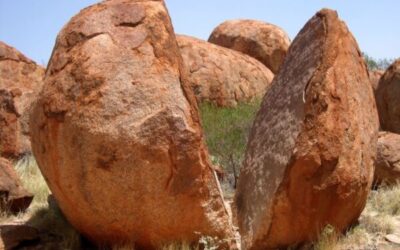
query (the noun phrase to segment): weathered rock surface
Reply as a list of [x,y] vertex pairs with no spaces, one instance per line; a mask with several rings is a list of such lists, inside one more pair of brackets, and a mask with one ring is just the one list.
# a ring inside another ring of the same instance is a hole
[[16,213],[26,210],[29,206],[33,198],[33,195],[23,188],[20,180],[12,165],[9,161],[5,159],[0,157],[0,205],[1,211]]
[[189,81],[198,101],[198,102],[207,101],[211,102],[219,106],[234,106],[240,102],[248,102],[256,98],[260,98],[263,96],[270,85],[274,76],[271,71],[255,59],[241,53],[231,50],[188,36],[178,35],[177,40],[184,62],[189,71]]
[[381,129],[385,131],[389,131],[395,133],[400,133],[400,68],[400,59],[392,64],[381,78],[375,93]]
[[20,52],[0,41],[0,156],[11,158],[17,158],[23,154],[31,151],[30,147],[29,132],[29,126],[28,121],[32,103],[35,99],[43,83],[44,69],[24,56]]
[[242,249],[273,249],[316,239],[322,229],[329,224],[342,231],[358,218],[365,205],[372,181],[374,170],[373,166],[376,154],[378,119],[372,88],[369,81],[367,69],[356,42],[344,23],[339,20],[336,12],[325,9],[317,13],[304,27],[293,42],[280,72],[275,78],[270,89],[264,97],[263,102],[252,129],[235,199],[237,205],[239,226],[242,237]]
[[384,72],[383,70],[371,70],[373,71],[369,71],[369,75],[370,81],[374,91],[376,91],[378,89],[378,85],[381,77],[383,76]]
[[290,44],[290,40],[286,32],[277,26],[275,25],[255,20],[229,20],[224,22],[215,28],[210,36],[208,41],[215,44],[228,48],[242,52],[255,58],[261,62],[271,70],[275,74],[277,73],[280,67],[283,62]]
[[0,250],[22,249],[25,245],[31,243],[34,241],[40,241],[39,230],[33,227],[27,225],[17,224],[10,224],[6,225],[0,225]]
[[111,244],[134,242],[137,248],[149,249],[171,241],[196,241],[202,234],[223,238],[232,236],[231,227],[220,189],[205,148],[195,99],[184,74],[183,65],[168,13],[163,1],[143,0],[139,1],[115,0],[101,3],[84,9],[65,26],[58,36],[45,79],[45,85],[35,105],[31,121],[33,152],[54,196],[67,219],[82,233],[97,243]]
[[388,132],[380,132],[378,140],[377,157],[375,168],[374,182],[378,184],[382,183],[389,184],[397,184],[400,180],[400,135]]

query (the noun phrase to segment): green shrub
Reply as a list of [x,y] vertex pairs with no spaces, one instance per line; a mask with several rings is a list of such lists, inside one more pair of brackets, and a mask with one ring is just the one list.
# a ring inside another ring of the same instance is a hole
[[[250,129],[251,129],[256,113],[260,106],[260,100],[249,103],[242,103],[233,108],[218,107],[209,103],[204,103],[200,105],[200,112],[207,145],[212,156],[213,163],[221,166],[231,177],[231,179],[238,174],[241,163],[243,159]],[[231,180],[233,186],[235,182]]]
[[362,53],[363,56],[369,70],[386,70],[394,61],[394,59],[389,59],[385,58],[383,59],[378,59],[378,60],[372,57],[365,53]]

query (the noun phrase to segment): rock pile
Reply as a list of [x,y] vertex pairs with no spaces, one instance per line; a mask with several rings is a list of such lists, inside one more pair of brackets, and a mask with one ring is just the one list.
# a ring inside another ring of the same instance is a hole
[[[368,72],[355,38],[333,10],[323,9],[307,22],[291,45],[287,34],[276,26],[253,20],[236,20],[224,22],[213,31],[208,42],[182,35],[175,36],[168,12],[163,0],[113,0],[96,4],[81,11],[60,31],[43,81],[44,69],[4,43],[0,43],[0,157],[15,159],[30,152],[30,135],[32,139],[32,151],[59,207],[74,227],[98,245],[117,245],[132,242],[137,249],[155,249],[172,242],[197,242],[201,236],[210,236],[221,240],[220,247],[234,249],[232,242],[235,234],[230,214],[236,214],[243,249],[275,249],[315,240],[325,226],[331,225],[341,232],[356,221],[364,208],[373,179],[375,165],[375,183],[396,183],[400,175],[399,168],[400,132],[400,61],[396,61],[381,78],[382,72]],[[230,212],[224,200],[215,170],[210,161],[199,118],[197,102],[211,102],[219,106],[232,106],[263,96],[263,102],[252,127],[233,207],[238,209]],[[9,160],[0,158],[0,178],[1,208],[16,212],[27,209],[33,196],[23,189]],[[378,139],[379,120],[382,129],[391,132],[381,132]],[[12,236],[10,242],[17,244]]]

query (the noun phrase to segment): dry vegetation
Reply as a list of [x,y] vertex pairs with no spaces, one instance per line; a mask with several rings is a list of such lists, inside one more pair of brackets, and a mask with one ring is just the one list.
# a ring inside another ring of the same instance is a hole
[[400,245],[396,245],[385,240],[386,235],[394,233],[400,234],[400,185],[389,187],[382,187],[372,191],[367,202],[367,204],[361,216],[358,224],[351,228],[343,235],[336,233],[331,227],[327,227],[321,234],[320,240],[314,244],[314,249],[319,250],[365,249],[399,249]]

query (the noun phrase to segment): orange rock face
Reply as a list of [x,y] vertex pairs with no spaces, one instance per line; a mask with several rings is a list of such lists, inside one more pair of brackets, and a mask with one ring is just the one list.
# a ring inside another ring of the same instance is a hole
[[242,242],[242,249],[274,249],[316,239],[323,228],[329,224],[342,231],[358,218],[365,205],[372,181],[374,170],[373,166],[376,154],[378,119],[372,88],[369,81],[367,69],[355,40],[344,23],[339,20],[336,12],[325,9],[317,13],[304,27],[293,42],[280,72],[275,78],[270,89],[265,96],[260,110],[253,125],[235,199],[238,211],[238,219]]
[[383,70],[371,70],[373,71],[369,71],[369,75],[370,81],[374,91],[376,91],[378,89],[378,85],[381,77],[383,76],[384,72]]
[[189,81],[198,101],[200,102],[205,101],[211,102],[219,106],[234,106],[238,103],[243,102],[248,102],[256,98],[260,98],[263,96],[270,85],[274,76],[271,71],[255,59],[241,53],[231,50],[194,38],[186,36],[178,35],[177,40],[184,62],[189,71]]
[[379,135],[378,141],[377,158],[375,166],[375,170],[374,181],[377,184],[385,183],[386,184],[397,184],[400,180],[400,135],[388,132],[380,132]]
[[392,64],[381,78],[375,93],[379,116],[381,129],[385,131],[389,131],[395,133],[400,133],[400,59]]
[[255,58],[261,62],[271,70],[275,74],[277,73],[280,67],[283,62],[290,44],[290,40],[286,32],[277,26],[260,21],[252,20],[230,20],[224,22],[215,28],[210,36],[208,41],[215,44],[228,48],[239,51]]
[[18,51],[2,42],[0,42],[0,156],[11,158],[17,158],[22,155],[31,151],[29,135],[29,126],[28,122],[32,103],[35,99],[43,83],[44,69],[32,61],[27,58]]
[[33,138],[33,151],[40,167],[61,209],[72,224],[82,233],[97,243],[110,244],[133,242],[138,249],[151,249],[172,241],[197,241],[201,235],[215,236],[223,239],[232,236],[229,218],[218,183],[208,157],[208,153],[204,145],[195,98],[188,85],[169,16],[163,1],[140,1],[114,0],[101,3],[84,9],[65,26],[58,36],[45,79],[45,85],[34,108],[31,125]]
[[26,210],[29,206],[34,196],[23,188],[20,180],[12,165],[9,161],[5,159],[0,157],[0,211],[9,211],[15,213],[21,212]]

